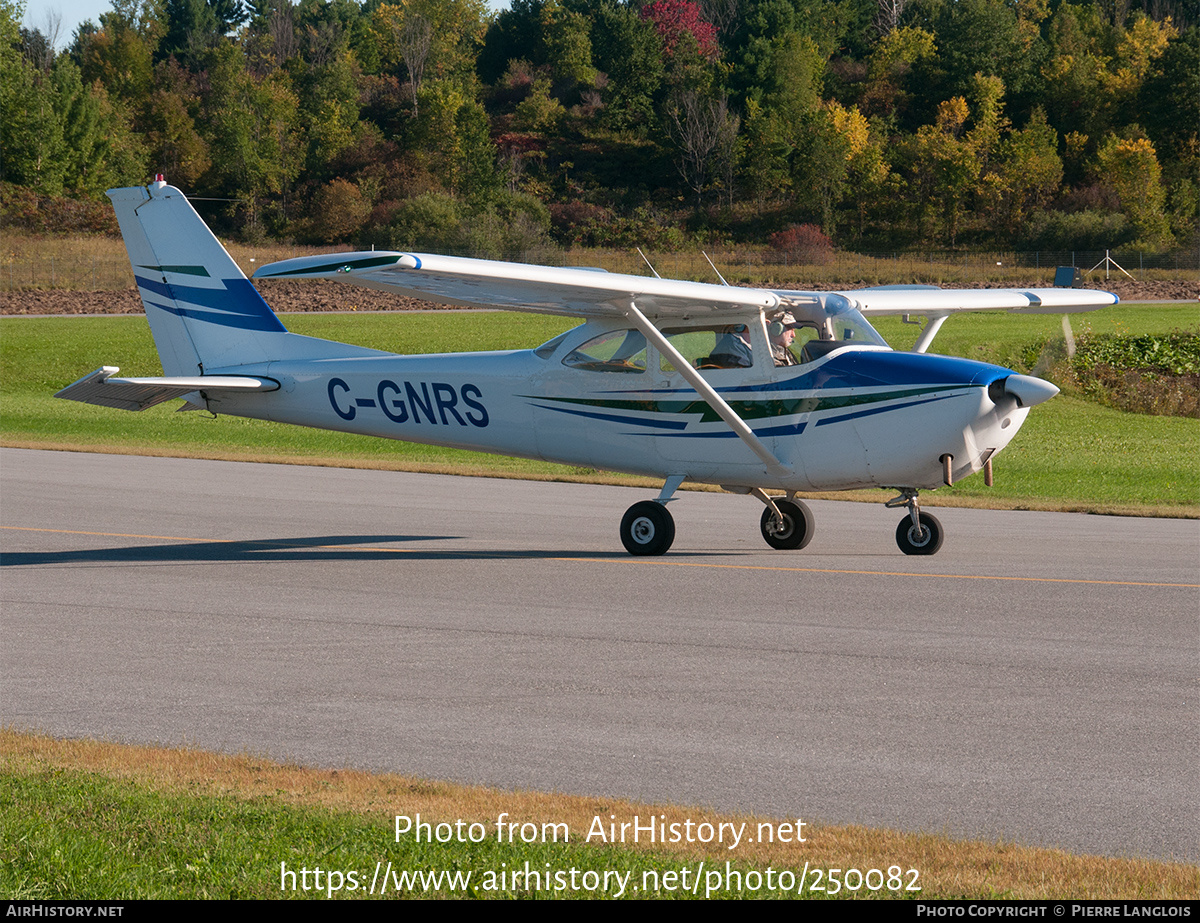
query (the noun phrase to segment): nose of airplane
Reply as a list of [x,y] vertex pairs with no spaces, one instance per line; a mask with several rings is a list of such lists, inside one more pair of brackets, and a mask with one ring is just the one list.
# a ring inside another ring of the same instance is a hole
[[1035,377],[1017,374],[1012,374],[1002,380],[1004,392],[1015,399],[1020,407],[1031,407],[1050,399],[1059,393],[1059,388],[1047,381]]

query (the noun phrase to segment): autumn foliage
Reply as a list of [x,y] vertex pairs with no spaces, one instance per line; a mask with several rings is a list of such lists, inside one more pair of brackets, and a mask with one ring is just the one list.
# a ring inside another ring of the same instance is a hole
[[718,52],[716,29],[703,19],[698,6],[689,0],[656,0],[642,8],[640,15],[643,19],[652,22],[663,43],[664,52],[669,57],[675,53],[681,39],[689,35],[694,38],[702,56],[711,59],[716,57]]
[[770,247],[782,258],[794,263],[817,265],[824,265],[833,258],[833,245],[829,238],[820,228],[813,224],[793,224],[783,230],[771,235],[769,239]]
[[44,34],[29,0],[0,0],[0,227],[70,229],[111,226],[105,189],[148,182],[157,172],[193,196],[219,201],[208,217],[219,234],[353,245],[475,247],[507,253],[520,243],[671,248],[729,241],[760,246],[779,228],[771,247],[789,259],[820,260],[836,245],[863,251],[922,248],[1063,250],[1142,248],[1151,254],[1200,252],[1200,23],[1196,0],[961,0],[917,4],[888,0],[640,0],[636,3],[518,0],[493,16],[484,0],[264,0],[260,2],[111,0],[111,8],[69,36],[47,19]]

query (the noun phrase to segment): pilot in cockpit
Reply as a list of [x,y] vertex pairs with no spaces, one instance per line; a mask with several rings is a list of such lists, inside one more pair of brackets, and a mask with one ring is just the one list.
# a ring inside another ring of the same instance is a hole
[[793,314],[786,311],[775,316],[768,325],[768,333],[773,358],[776,366],[790,366],[799,364],[797,358],[790,348],[796,336],[797,320]]

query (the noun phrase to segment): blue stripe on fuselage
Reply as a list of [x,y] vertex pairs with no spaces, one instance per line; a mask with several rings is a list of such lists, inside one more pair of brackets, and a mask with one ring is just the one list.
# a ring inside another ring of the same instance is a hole
[[[752,427],[753,434],[758,437],[783,436],[800,435],[808,425],[808,421],[790,423],[760,427]],[[739,438],[739,434],[731,429],[725,428],[700,432],[682,433],[661,433],[655,434],[661,438],[715,439]]]
[[833,424],[899,409],[905,409],[927,403],[936,402],[957,396],[952,394],[912,401],[880,407],[873,407],[857,411],[822,418],[816,421],[817,426]]
[[817,390],[912,385],[946,387],[986,386],[995,380],[1012,374],[1011,369],[960,358],[928,354],[870,350],[848,350],[833,354],[828,361],[816,368],[796,376],[764,384],[730,388],[731,392],[750,390],[763,391]]
[[153,302],[153,306],[177,315],[205,322],[242,329],[276,332],[287,332],[285,328],[250,282],[245,279],[223,279],[224,289],[204,288],[176,283],[170,284],[140,276],[135,276],[139,288],[176,302],[175,306]]
[[[992,381],[1012,375],[1012,370],[998,366],[955,357],[883,350],[848,349],[834,354],[819,366],[792,376],[768,382],[760,382],[730,387],[715,387],[719,394],[731,394],[752,392],[815,391],[841,389],[914,386],[955,387],[988,386]],[[653,394],[696,393],[690,388],[622,390],[606,393]]]

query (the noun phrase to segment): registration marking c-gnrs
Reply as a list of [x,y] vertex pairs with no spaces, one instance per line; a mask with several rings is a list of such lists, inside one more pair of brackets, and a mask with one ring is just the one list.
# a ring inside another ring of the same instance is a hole
[[[369,409],[378,408],[391,422],[404,423],[410,421],[420,424],[422,411],[428,424],[445,426],[455,422],[460,426],[487,427],[490,421],[486,407],[481,402],[482,392],[476,385],[468,383],[459,388],[443,382],[412,382],[405,380],[399,383],[388,379],[380,380],[374,390],[375,398],[352,397],[350,385],[342,378],[334,377],[329,380],[327,388],[330,405],[337,415],[347,421],[355,419],[359,408]],[[460,412],[459,399],[465,408]]]

